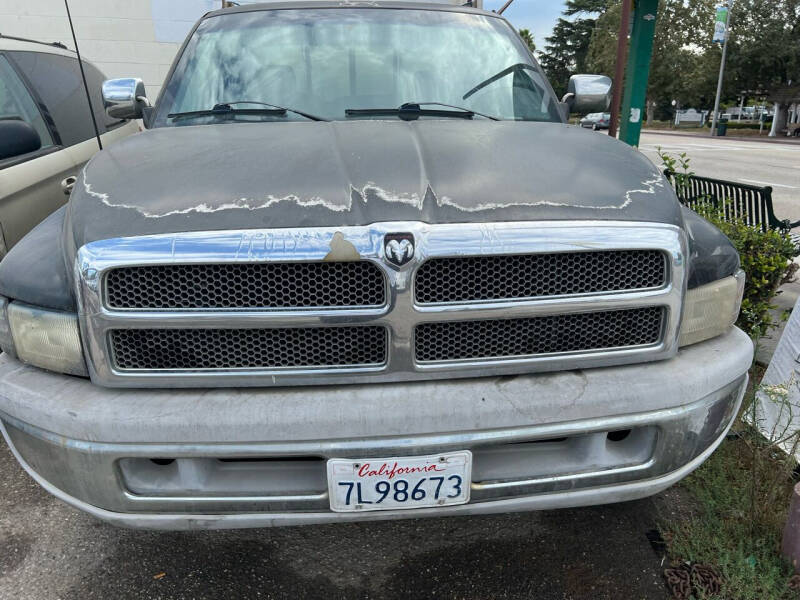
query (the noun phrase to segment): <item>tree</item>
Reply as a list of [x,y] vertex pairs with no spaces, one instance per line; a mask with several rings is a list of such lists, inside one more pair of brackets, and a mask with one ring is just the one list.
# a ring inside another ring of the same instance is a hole
[[534,37],[530,30],[525,28],[519,30],[519,34],[528,47],[533,54],[536,50],[536,46]]
[[[713,0],[661,0],[657,19],[646,106],[646,115],[648,122],[652,121],[658,111],[665,117],[671,116],[671,102],[676,99],[683,106],[705,107],[713,99],[717,70],[707,68],[713,57],[705,56],[712,49],[710,27],[713,22],[714,9]],[[607,9],[598,19],[591,41],[587,58],[588,68],[592,71],[612,76],[616,61],[616,50],[621,11],[620,0],[612,0]]]
[[546,44],[544,52],[540,56],[540,62],[556,92],[561,96],[566,92],[566,87],[570,76],[586,70],[586,59],[596,22],[596,15],[606,9],[607,0],[568,0],[563,15],[558,21],[550,37],[545,38]]
[[753,90],[757,89],[770,90],[800,81],[800,0],[739,0],[734,6],[732,14],[731,36],[729,44],[729,67],[735,75],[741,89]]

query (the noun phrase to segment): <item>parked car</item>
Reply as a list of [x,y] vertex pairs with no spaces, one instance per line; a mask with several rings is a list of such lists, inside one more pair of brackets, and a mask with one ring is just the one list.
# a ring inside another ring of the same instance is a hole
[[594,130],[608,129],[610,125],[610,120],[611,116],[610,113],[591,113],[579,122],[582,128],[590,128]]
[[607,109],[611,82],[603,76],[575,75],[560,103],[532,55],[508,22],[492,12],[437,3],[302,1],[243,6],[209,13],[196,25],[172,67],[154,108],[146,105],[141,80],[113,80],[102,86],[110,117],[145,120],[149,129],[98,153],[81,172],[69,203],[26,236],[0,264],[0,426],[19,463],[46,489],[72,505],[120,526],[173,529],[243,527],[505,512],[617,502],[659,493],[698,467],[723,440],[740,406],[754,349],[748,336],[734,327],[744,286],[738,255],[725,235],[679,203],[661,172],[639,152],[608,136],[588,136],[566,123],[569,113]]
[[[66,202],[72,184],[80,169],[98,149],[90,111],[76,55],[59,44],[50,44],[0,35],[0,179],[0,258],[37,224]],[[83,61],[87,80],[93,93],[93,107],[102,142],[108,145],[138,130],[138,126],[134,123],[108,117],[103,109],[100,86],[104,78],[103,74],[89,62]]]

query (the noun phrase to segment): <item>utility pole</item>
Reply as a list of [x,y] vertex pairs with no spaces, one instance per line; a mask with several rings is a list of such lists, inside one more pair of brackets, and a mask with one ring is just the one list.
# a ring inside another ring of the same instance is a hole
[[659,4],[659,0],[636,0],[628,61],[626,70],[625,91],[622,104],[619,139],[634,147],[638,147],[641,133],[642,121],[646,106],[646,98],[657,18]]
[[628,44],[628,35],[630,24],[630,18],[633,0],[623,0],[620,26],[618,36],[617,54],[612,102],[611,107],[611,113],[608,136],[616,138],[618,130],[620,118],[620,105],[624,82],[625,65],[627,60]]
[[[711,137],[716,136],[717,132],[717,125],[719,109],[723,85],[726,62],[728,41],[733,0],[726,0],[727,13],[726,17],[722,55],[717,89],[714,109],[712,118]],[[720,24],[718,20],[717,25]]]

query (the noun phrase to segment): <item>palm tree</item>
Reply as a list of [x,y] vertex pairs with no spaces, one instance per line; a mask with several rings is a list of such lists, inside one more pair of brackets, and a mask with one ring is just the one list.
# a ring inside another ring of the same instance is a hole
[[524,28],[519,30],[519,34],[528,47],[532,53],[536,51],[536,46],[533,34],[532,34],[528,28]]

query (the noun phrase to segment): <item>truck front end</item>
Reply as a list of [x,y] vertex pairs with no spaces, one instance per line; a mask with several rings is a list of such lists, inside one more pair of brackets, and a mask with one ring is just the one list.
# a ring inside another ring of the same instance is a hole
[[66,209],[56,212],[14,248],[0,268],[0,428],[20,464],[49,491],[74,506],[118,525],[171,529],[245,527],[515,511],[607,503],[647,496],[667,488],[702,463],[723,439],[738,411],[754,349],[748,337],[735,327],[744,281],[735,250],[721,233],[679,204],[660,172],[637,152],[605,136],[587,136],[565,122],[563,110],[532,56],[507,22],[492,13],[440,4],[291,2],[213,12],[201,20],[185,44],[148,119],[149,130],[98,154],[85,169]]

